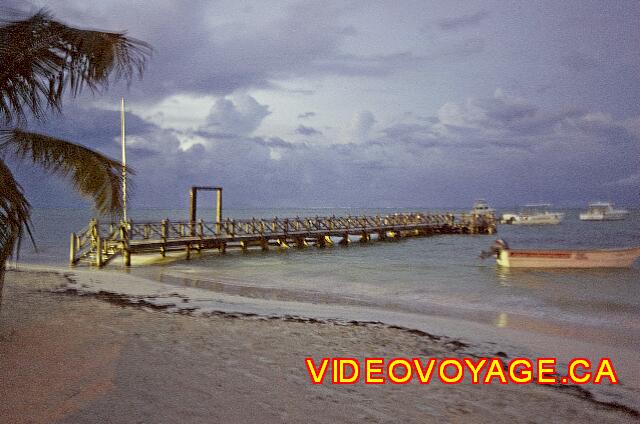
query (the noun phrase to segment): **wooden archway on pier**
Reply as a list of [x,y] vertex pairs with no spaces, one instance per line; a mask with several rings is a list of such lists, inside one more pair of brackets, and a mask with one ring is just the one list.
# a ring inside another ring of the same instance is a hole
[[195,225],[197,218],[197,195],[198,191],[216,191],[216,227],[219,229],[222,222],[222,187],[206,186],[192,186],[190,189],[190,220],[191,224],[192,232],[195,231]]

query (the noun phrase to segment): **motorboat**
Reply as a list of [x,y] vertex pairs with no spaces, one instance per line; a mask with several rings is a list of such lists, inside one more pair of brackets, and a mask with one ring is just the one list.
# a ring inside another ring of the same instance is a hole
[[621,220],[625,219],[628,214],[628,211],[623,209],[614,209],[613,204],[606,202],[595,202],[589,204],[587,211],[579,215],[580,220],[587,221]]
[[501,216],[500,222],[504,224],[525,225],[530,225],[559,224],[564,218],[565,214],[560,212],[555,212],[549,211],[551,204],[528,204],[530,205],[525,205],[520,213],[506,213]]
[[481,257],[495,256],[497,265],[501,267],[516,268],[630,268],[640,256],[640,247],[612,249],[581,250],[577,249],[562,250],[532,249],[510,249],[506,242],[502,240],[497,240],[492,247],[491,252],[482,252]]
[[480,215],[492,214],[495,213],[495,209],[489,207],[488,203],[485,199],[480,199],[475,202],[471,211],[470,212],[471,214]]

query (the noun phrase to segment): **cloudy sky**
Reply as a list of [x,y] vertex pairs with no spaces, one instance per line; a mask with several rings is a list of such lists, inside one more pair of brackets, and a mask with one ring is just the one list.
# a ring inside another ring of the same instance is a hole
[[[630,1],[316,1],[102,0],[12,2],[25,11],[45,7],[70,25],[108,30],[127,30],[129,35],[148,42],[156,49],[143,78],[128,89],[115,83],[104,95],[87,95],[67,101],[63,116],[51,117],[40,129],[119,157],[119,96],[127,97],[128,161],[136,170],[133,206],[185,206],[190,185],[223,185],[227,207],[404,206],[469,206],[477,198],[487,198],[491,204],[502,206],[544,201],[560,205],[582,205],[591,200],[608,200],[627,205],[640,205],[640,1]],[[77,199],[63,182],[51,179],[44,184],[39,174],[23,169],[17,170],[34,205],[62,205]]]

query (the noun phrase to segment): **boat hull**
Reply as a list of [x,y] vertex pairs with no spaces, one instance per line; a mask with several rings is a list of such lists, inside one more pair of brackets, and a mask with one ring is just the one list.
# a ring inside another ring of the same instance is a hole
[[625,219],[628,214],[628,211],[624,209],[615,209],[611,203],[607,202],[594,202],[589,204],[587,211],[579,214],[580,220],[587,221],[596,221],[619,220]]
[[591,214],[585,213],[579,215],[580,220],[585,221],[605,221],[620,220],[624,220],[628,213],[626,212],[621,212],[617,213],[597,214]]
[[562,220],[562,216],[555,216],[551,217],[544,217],[540,218],[536,217],[517,219],[512,221],[511,224],[516,225],[555,225],[559,224]]
[[628,249],[592,250],[514,250],[504,249],[499,252],[497,259],[497,264],[502,267],[519,268],[630,268],[640,255],[640,247]]
[[517,215],[512,219],[510,221],[511,224],[516,225],[557,225],[562,221],[564,217],[564,213],[545,213],[547,214],[531,215]]

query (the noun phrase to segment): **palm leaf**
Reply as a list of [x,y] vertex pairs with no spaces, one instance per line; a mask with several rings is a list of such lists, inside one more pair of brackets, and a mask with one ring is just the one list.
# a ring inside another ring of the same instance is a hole
[[28,19],[7,22],[0,26],[0,59],[4,65],[0,69],[0,114],[7,124],[15,120],[26,120],[27,111],[39,119],[44,117],[47,109],[60,110],[63,92],[68,88],[72,95],[77,95],[85,86],[94,91],[107,87],[111,75],[117,80],[123,78],[130,82],[134,75],[142,75],[146,61],[152,50],[147,43],[128,37],[122,32],[106,32],[73,28],[54,20],[48,12],[43,10]]
[[0,268],[2,268],[6,260],[12,253],[16,242],[20,239],[23,233],[23,228],[25,228],[30,232],[29,228],[30,206],[24,195],[20,186],[16,181],[6,164],[0,159],[0,187],[3,187],[0,191]]
[[[24,131],[20,129],[0,129],[0,153],[10,154],[17,159],[28,160],[42,167],[50,173],[70,178],[76,190],[94,200],[97,210],[102,213],[120,214],[122,207],[122,165],[118,162],[88,148],[81,145],[41,134]],[[134,173],[127,167],[127,173]]]

